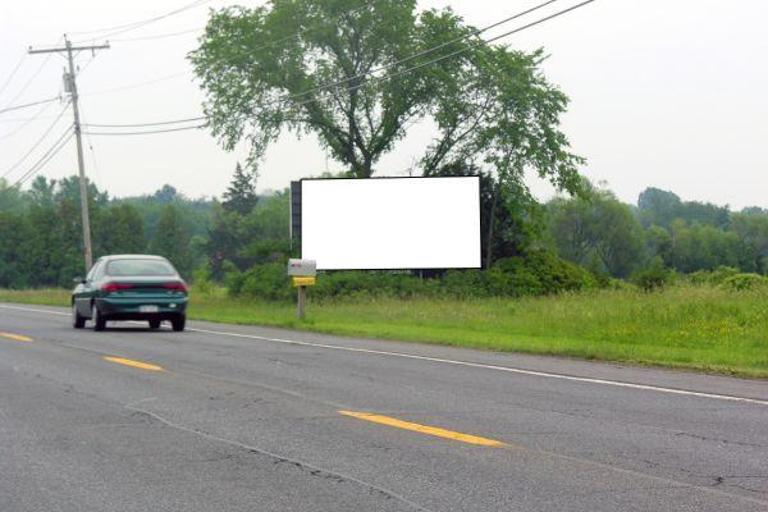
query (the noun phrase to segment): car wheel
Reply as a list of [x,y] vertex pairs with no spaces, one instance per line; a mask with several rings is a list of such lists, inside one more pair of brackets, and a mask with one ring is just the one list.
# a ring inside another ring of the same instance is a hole
[[84,328],[86,319],[79,314],[76,304],[73,301],[72,308],[72,312],[73,328],[80,329]]
[[150,329],[158,329],[160,328],[161,322],[160,320],[150,320],[148,321]]
[[186,316],[183,314],[181,314],[171,319],[172,329],[178,332],[184,331],[186,322]]
[[94,331],[103,331],[106,326],[106,320],[103,316],[99,311],[98,307],[94,303],[92,306],[92,310],[91,319],[94,325]]

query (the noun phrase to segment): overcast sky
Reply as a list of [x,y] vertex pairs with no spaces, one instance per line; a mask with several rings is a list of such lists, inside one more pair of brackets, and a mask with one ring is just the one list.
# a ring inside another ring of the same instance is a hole
[[[503,41],[519,50],[544,47],[551,56],[544,66],[547,76],[572,98],[562,125],[575,151],[589,159],[582,172],[594,181],[605,181],[623,200],[634,203],[644,187],[654,186],[675,191],[684,198],[732,205],[736,208],[752,205],[768,207],[768,127],[768,37],[764,34],[768,3],[763,0],[599,0],[581,9]],[[110,38],[112,48],[96,55],[80,54],[76,60],[83,70],[79,78],[84,122],[110,124],[155,122],[201,115],[201,95],[184,55],[196,46],[197,32],[160,39],[138,39],[203,27],[208,9],[234,3],[228,0],[212,0],[207,4]],[[245,152],[225,153],[206,132],[188,131],[137,137],[87,137],[86,162],[88,175],[114,196],[149,193],[169,182],[189,196],[220,195],[226,188],[236,162]],[[0,2],[0,89],[29,47],[51,45],[66,32],[76,41],[92,36],[76,33],[120,25],[162,15],[192,0],[26,0]],[[312,137],[299,141],[287,136],[271,148],[260,169],[259,190],[283,188],[294,178],[342,168],[328,159]],[[0,115],[0,177],[23,156],[49,126],[63,106],[53,103]],[[55,96],[62,90],[63,57],[29,54],[0,97],[0,108]],[[484,26],[539,2],[500,0],[421,0],[420,8],[449,6],[475,26]],[[420,126],[377,166],[380,175],[405,174],[432,137],[428,126]],[[76,172],[74,141],[41,171],[55,179]],[[53,142],[66,125],[63,119],[36,151],[7,178],[13,183]],[[544,199],[553,192],[545,185],[531,180],[531,187]],[[578,0],[560,0],[550,12],[575,4]],[[240,5],[259,5],[261,0],[245,0]]]

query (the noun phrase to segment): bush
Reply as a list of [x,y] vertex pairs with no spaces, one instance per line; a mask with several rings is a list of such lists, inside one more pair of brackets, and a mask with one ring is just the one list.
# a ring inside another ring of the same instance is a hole
[[269,263],[261,265],[256,265],[249,270],[239,275],[232,278],[236,285],[234,293],[269,300],[288,300],[292,297],[290,282],[286,275],[286,266],[281,263]]
[[563,292],[597,288],[598,282],[594,275],[583,267],[559,258],[552,253],[541,251],[528,254],[524,257],[516,257],[499,260],[489,274],[492,279],[491,289],[492,295],[508,296],[549,295]]
[[758,274],[750,273],[740,273],[727,278],[722,282],[721,286],[734,291],[744,291],[758,289],[756,288],[768,287],[768,278],[765,277]]
[[702,270],[692,273],[687,276],[688,281],[697,285],[722,285],[725,281],[738,274],[739,274],[739,270],[735,268],[726,266],[720,266],[712,270]]
[[199,293],[205,296],[210,296],[214,289],[214,284],[212,280],[212,273],[209,264],[204,264],[193,272],[193,278],[192,282],[196,293]]
[[675,277],[674,272],[667,269],[664,264],[661,258],[656,256],[647,267],[633,274],[632,278],[632,282],[647,292],[650,292],[662,289],[673,282]]
[[[405,298],[426,297],[480,298],[497,296],[506,297],[518,297],[530,295],[549,295],[563,292],[597,288],[599,283],[593,274],[580,266],[567,262],[548,252],[536,252],[523,257],[516,257],[499,260],[490,270],[454,270],[436,272],[436,277],[422,278],[409,272],[363,271],[338,271],[321,273],[311,292],[312,297],[320,299],[384,297]],[[289,300],[293,295],[283,263],[264,263],[244,272],[231,271],[226,274],[226,283],[231,295],[241,295],[269,300]]]

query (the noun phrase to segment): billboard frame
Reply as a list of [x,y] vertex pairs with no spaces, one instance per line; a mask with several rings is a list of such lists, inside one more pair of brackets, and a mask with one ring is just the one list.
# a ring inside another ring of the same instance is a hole
[[[302,210],[301,201],[303,197],[303,182],[305,181],[370,180],[430,179],[451,178],[477,178],[478,210],[479,235],[478,246],[480,263],[479,267],[424,267],[414,268],[410,267],[396,268],[374,268],[318,269],[318,272],[356,271],[385,272],[422,271],[433,270],[483,270],[482,250],[483,242],[481,174],[476,174],[429,176],[380,176],[365,178],[350,177],[346,176],[326,178],[321,177],[301,178],[300,180],[291,182],[289,204],[291,205],[290,216],[291,244],[294,249],[299,249],[299,258],[304,258],[301,242],[301,235],[302,231],[301,220]],[[298,212],[298,223],[294,223],[295,212],[293,208],[294,203],[293,199],[294,191],[293,184],[298,184],[300,197]],[[294,245],[295,241],[294,236],[298,231],[298,248]]]

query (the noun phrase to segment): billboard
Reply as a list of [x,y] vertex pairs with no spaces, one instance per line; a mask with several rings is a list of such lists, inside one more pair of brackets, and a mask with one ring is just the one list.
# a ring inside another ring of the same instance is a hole
[[291,226],[295,233],[299,227],[303,259],[316,260],[318,270],[481,268],[480,205],[480,185],[478,176],[457,177],[339,179],[307,179],[294,187],[294,196],[299,195],[293,207],[301,226]]

